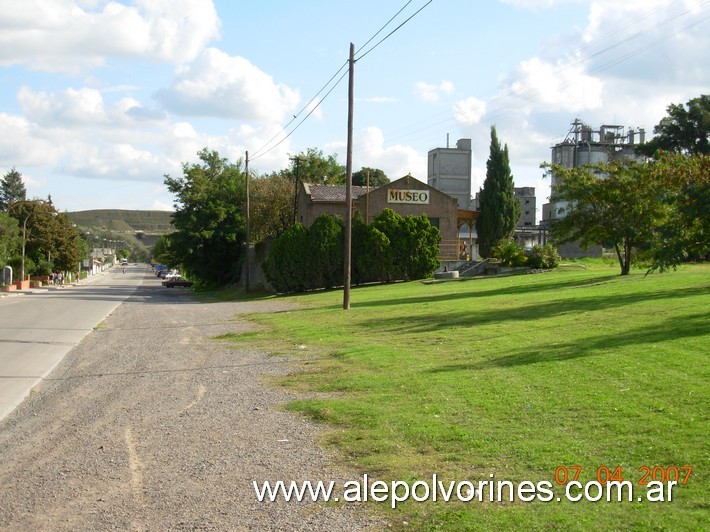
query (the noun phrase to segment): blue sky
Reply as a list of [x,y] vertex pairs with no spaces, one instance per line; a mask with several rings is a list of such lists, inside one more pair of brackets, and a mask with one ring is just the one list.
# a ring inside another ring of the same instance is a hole
[[171,209],[173,200],[163,184],[163,174],[180,175],[182,163],[197,161],[197,152],[205,146],[234,161],[250,151],[250,168],[261,174],[287,167],[289,156],[315,147],[345,163],[347,75],[298,128],[294,128],[314,106],[307,105],[346,62],[351,41],[358,50],[402,8],[401,12],[363,52],[421,8],[420,12],[355,64],[354,171],[365,165],[383,169],[392,180],[408,173],[426,182],[426,152],[465,137],[473,140],[473,193],[483,184],[492,124],[508,147],[516,185],[537,187],[538,219],[550,187],[538,166],[549,158],[551,145],[563,139],[576,117],[596,128],[605,123],[645,129],[649,136],[670,103],[683,103],[710,90],[710,0],[627,0],[510,0],[500,1],[438,0],[334,2],[326,0],[245,2],[237,0],[0,0],[0,173],[14,166],[23,174],[30,197],[52,197],[60,211],[102,208]]

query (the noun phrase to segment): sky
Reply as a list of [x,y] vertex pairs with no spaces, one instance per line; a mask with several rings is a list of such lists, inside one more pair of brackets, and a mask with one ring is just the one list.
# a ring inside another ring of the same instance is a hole
[[382,169],[393,180],[408,174],[427,182],[427,152],[462,138],[472,139],[472,193],[478,191],[484,181],[492,125],[508,148],[515,185],[536,187],[538,221],[550,190],[539,164],[550,160],[550,146],[564,139],[576,117],[596,129],[605,123],[646,130],[648,139],[671,103],[682,104],[710,90],[710,0],[482,0],[363,0],[347,3],[322,0],[248,2],[237,0],[0,0],[0,175],[15,167],[23,176],[29,197],[51,198],[60,212],[107,208],[172,210],[175,199],[164,186],[164,175],[182,176],[183,164],[199,163],[197,152],[206,147],[235,163],[249,153],[249,169],[259,176],[290,166],[289,158],[313,147],[346,163],[348,81],[347,66],[350,44],[355,45],[353,172],[365,166]]

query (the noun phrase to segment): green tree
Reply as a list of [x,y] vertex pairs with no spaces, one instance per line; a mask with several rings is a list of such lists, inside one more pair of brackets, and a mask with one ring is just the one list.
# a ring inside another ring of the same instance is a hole
[[288,177],[279,173],[272,174],[252,179],[250,183],[250,192],[251,242],[258,242],[275,239],[282,235],[294,222],[294,181],[289,181]]
[[659,227],[652,251],[652,265],[649,271],[674,269],[683,261],[689,259],[705,259],[710,251],[710,184],[710,156],[704,155],[683,156],[681,153],[659,153],[658,161],[651,166],[650,172],[654,180],[660,183],[663,191],[662,199],[668,210],[668,216]]
[[381,255],[381,259],[387,273],[387,281],[398,279],[414,280],[429,277],[440,264],[438,257],[439,230],[431,225],[427,217],[423,215],[418,217],[412,216],[403,217],[389,209],[385,209],[373,219],[372,226],[384,235],[389,241],[389,250]]
[[22,179],[22,175],[14,167],[5,174],[0,182],[0,211],[7,212],[10,205],[14,202],[24,200],[26,199],[26,189]]
[[440,266],[438,245],[440,240],[440,233],[438,228],[433,226],[425,215],[404,217],[403,235],[409,253],[404,254],[404,264],[405,278],[411,280],[421,279],[431,277],[434,271]]
[[52,270],[65,271],[76,271],[83,256],[83,248],[78,230],[66,215],[58,212],[54,206],[42,200],[26,200],[16,202],[10,205],[9,214],[17,220],[24,246],[25,274],[46,275]]
[[297,175],[298,182],[305,182],[315,184],[340,185],[345,184],[345,167],[337,162],[337,155],[324,156],[322,150],[314,148],[309,148],[306,152],[302,152],[291,158],[291,165],[288,169],[284,171],[284,175],[293,183]]
[[551,225],[551,234],[557,243],[579,240],[582,246],[601,244],[613,247],[618,259],[622,275],[629,274],[634,247],[652,245],[657,228],[665,221],[669,211],[663,200],[664,191],[661,180],[651,170],[653,166],[631,161],[582,165],[576,168],[566,168],[560,165],[542,165],[551,170],[556,180],[556,186],[551,198],[553,202],[568,202],[565,216]]
[[50,267],[60,271],[78,271],[79,265],[82,259],[86,257],[86,248],[83,246],[81,237],[75,226],[66,214],[60,213],[52,214],[52,227],[53,233],[51,237],[51,245],[53,252],[51,255]]
[[655,137],[648,142],[640,145],[635,149],[638,154],[654,157],[659,150],[681,153],[687,155],[696,155],[701,154],[710,155],[710,95],[702,95],[687,102],[687,109],[681,104],[672,104],[667,108],[668,116],[664,117],[654,128]]
[[308,246],[308,231],[301,223],[296,223],[284,232],[274,243],[267,258],[262,265],[266,279],[277,292],[287,292],[302,291],[310,287],[308,283],[308,277],[311,270],[310,258],[304,251]]
[[5,212],[0,212],[0,268],[8,264],[19,252],[21,243],[20,230],[17,220]]
[[341,286],[343,282],[344,260],[343,256],[344,246],[344,229],[342,219],[329,214],[321,214],[314,222],[308,230],[306,254],[310,259],[308,265],[309,270],[307,275],[310,279],[309,284],[311,288],[330,288],[334,286]]
[[245,176],[240,163],[233,164],[206,148],[198,153],[201,163],[183,164],[183,176],[176,178],[166,175],[165,183],[171,193],[176,194],[175,209],[172,219],[175,230],[170,236],[170,249],[187,275],[205,283],[221,285],[238,280],[244,256],[245,224],[244,210],[245,190]]
[[508,149],[507,144],[502,148],[498,139],[495,127],[491,127],[491,135],[490,154],[487,163],[487,173],[480,195],[480,214],[476,221],[476,226],[479,254],[484,257],[490,257],[493,248],[499,241],[510,239],[514,233],[520,214],[520,205],[514,194],[514,182],[510,167]]
[[355,284],[361,284],[367,282],[386,281],[388,273],[386,267],[389,255],[390,242],[386,235],[371,224],[366,224],[361,211],[356,211],[353,218],[352,233],[352,279]]
[[362,169],[352,174],[352,185],[357,186],[367,186],[369,179],[369,186],[372,188],[376,188],[390,183],[390,180],[382,170],[373,168],[363,167]]
[[171,265],[179,263],[171,251],[170,246],[170,234],[165,234],[160,236],[151,249],[151,261],[154,260],[162,264]]

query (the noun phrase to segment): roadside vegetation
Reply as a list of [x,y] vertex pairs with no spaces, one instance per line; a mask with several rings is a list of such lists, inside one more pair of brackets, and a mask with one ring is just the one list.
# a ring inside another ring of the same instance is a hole
[[[429,283],[413,282],[356,288],[350,311],[342,311],[340,290],[287,297],[301,310],[250,316],[259,326],[258,331],[231,336],[223,340],[249,344],[301,360],[300,370],[277,383],[305,393],[306,397],[287,406],[325,424],[324,442],[338,450],[344,463],[381,481],[430,481],[435,472],[443,481],[486,480],[549,481],[562,502],[405,502],[392,511],[387,503],[374,504],[397,528],[458,530],[471,529],[706,529],[710,526],[708,512],[710,443],[708,439],[710,321],[707,310],[710,299],[710,265],[682,266],[677,272],[645,276],[641,269],[619,277],[618,270],[600,260],[563,263],[559,269],[545,274]],[[693,466],[688,482],[675,488],[673,502],[564,502],[563,487],[554,482],[566,471],[572,476],[574,465],[581,468],[579,482],[595,481],[599,473],[620,471],[634,486],[634,498],[642,493],[644,469]]]
[[[410,280],[430,277],[440,264],[438,243],[440,239],[438,228],[432,226],[425,216],[401,216],[390,209],[384,209],[369,225],[365,223],[361,214],[357,213],[353,220],[352,263],[352,277],[355,283],[388,282],[405,279]],[[276,291],[282,293],[334,287],[342,285],[344,266],[344,227],[342,218],[327,214],[323,214],[317,218],[309,229],[297,223],[275,241],[263,266],[267,280]]]

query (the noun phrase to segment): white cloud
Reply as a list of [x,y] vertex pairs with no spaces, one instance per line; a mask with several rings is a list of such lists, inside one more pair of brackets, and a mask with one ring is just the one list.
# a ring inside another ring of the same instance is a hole
[[537,57],[521,62],[517,69],[510,75],[511,79],[504,88],[510,100],[516,101],[518,106],[527,113],[534,108],[536,112],[548,110],[563,110],[574,114],[589,109],[596,109],[602,106],[602,94],[603,84],[601,80],[586,73],[583,66],[573,59],[552,64]]
[[152,210],[169,211],[173,211],[174,209],[173,205],[160,200],[155,199],[157,200],[154,200],[152,206]]
[[442,94],[448,95],[454,92],[454,85],[449,81],[442,81],[440,84],[436,85],[423,82],[416,82],[414,87],[415,93],[421,100],[428,102],[437,102]]
[[353,172],[363,167],[378,168],[384,171],[390,179],[394,180],[409,174],[422,181],[427,182],[427,158],[412,147],[401,145],[394,145],[385,147],[385,140],[381,130],[376,127],[367,127],[358,134],[354,140],[353,159]]
[[15,165],[18,169],[27,166],[38,166],[44,164],[52,164],[58,160],[61,155],[61,150],[55,142],[45,134],[43,130],[30,123],[26,118],[5,113],[0,113],[0,155],[0,160],[9,162],[9,166]]
[[456,102],[453,109],[454,115],[454,119],[462,126],[478,124],[486,112],[486,102],[474,97],[469,97],[469,98]]
[[27,87],[22,87],[18,93],[18,100],[22,107],[26,117],[33,122],[50,127],[60,125],[67,127],[85,125],[95,125],[107,122],[101,93],[95,89],[87,88],[76,89],[70,88],[59,94],[50,94],[43,92],[34,92]]
[[86,3],[73,0],[3,0],[2,30],[0,34],[0,66],[25,65],[33,69],[54,72],[77,72],[86,67],[101,66],[108,57],[145,59],[177,63],[193,60],[209,42],[219,36],[219,21],[211,0],[135,0],[131,6],[112,1],[101,2],[102,9],[94,9]]
[[178,68],[170,88],[159,91],[155,96],[165,107],[178,114],[224,117],[271,122],[279,122],[294,111],[299,99],[298,92],[282,84],[275,83],[271,77],[242,57],[232,57],[214,48],[209,48],[192,64]]
[[93,129],[102,126],[135,126],[139,123],[147,125],[163,122],[168,118],[162,110],[143,107],[136,98],[126,97],[107,107],[102,94],[99,90],[85,87],[77,89],[69,88],[60,93],[33,92],[29,87],[20,87],[17,97],[26,118],[31,122],[43,127],[68,129],[85,128]]

